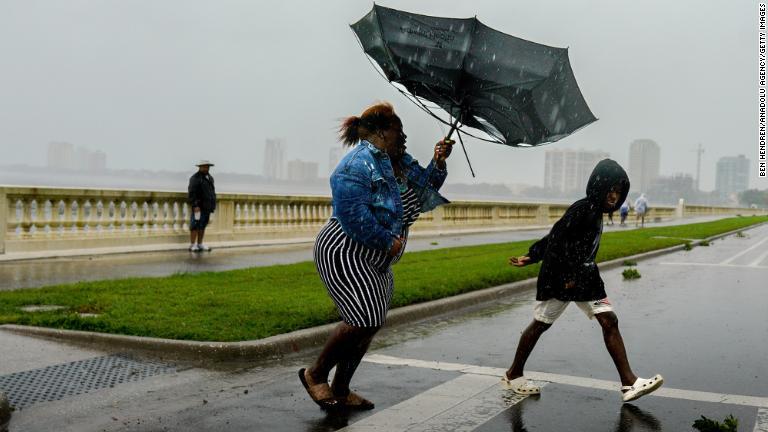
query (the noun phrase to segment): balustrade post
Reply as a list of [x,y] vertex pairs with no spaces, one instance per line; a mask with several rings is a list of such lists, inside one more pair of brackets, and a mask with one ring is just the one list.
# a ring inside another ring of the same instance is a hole
[[212,223],[212,227],[216,232],[223,233],[231,233],[234,231],[235,213],[235,201],[228,199],[217,200],[215,214]]
[[432,223],[435,227],[439,228],[439,227],[443,226],[444,220],[445,210],[445,206],[439,206],[432,210],[433,220],[432,218]]
[[675,215],[676,219],[680,219],[684,217],[685,207],[685,200],[682,198],[680,198],[677,205]]
[[550,209],[548,205],[544,204],[539,204],[537,208],[536,217],[536,223],[539,225],[549,225],[549,215]]
[[85,227],[87,223],[85,215],[85,210],[87,199],[82,199],[78,200],[74,199],[71,202],[70,207],[73,203],[77,203],[76,212],[72,212],[74,221],[73,222],[73,233],[77,234],[81,233],[85,233]]

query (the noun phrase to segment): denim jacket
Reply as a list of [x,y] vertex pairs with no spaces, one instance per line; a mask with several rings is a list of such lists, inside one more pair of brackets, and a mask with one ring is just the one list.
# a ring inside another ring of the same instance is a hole
[[[387,251],[391,249],[395,237],[403,235],[403,208],[399,190],[390,159],[386,153],[367,141],[363,140],[341,160],[331,176],[333,215],[340,223],[344,232],[354,240],[372,249]],[[407,153],[402,156],[400,163],[411,187],[415,190],[421,205],[421,212],[427,212],[449,201],[437,192],[444,182],[448,171],[439,169],[432,160],[426,168],[420,166],[414,158]]]

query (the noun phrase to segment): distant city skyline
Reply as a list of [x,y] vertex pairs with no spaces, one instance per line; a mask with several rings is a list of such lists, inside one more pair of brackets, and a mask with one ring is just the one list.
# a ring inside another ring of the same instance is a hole
[[594,168],[599,161],[609,157],[610,153],[599,151],[593,151],[577,149],[551,149],[546,151],[545,156],[544,179],[544,187],[553,191],[564,193],[568,193],[578,191],[583,191]]
[[[430,160],[432,147],[448,131],[400,95],[371,68],[348,26],[370,10],[371,4],[348,0],[302,3],[300,8],[293,2],[218,2],[78,0],[62,2],[5,2],[0,17],[0,69],[6,82],[0,104],[0,150],[5,164],[40,164],[49,141],[63,141],[106,153],[112,169],[186,170],[200,158],[212,159],[222,171],[261,174],[266,138],[283,137],[287,143],[284,160],[300,159],[320,163],[320,176],[326,171],[330,147],[336,146],[340,118],[358,114],[376,100],[390,100],[403,120],[410,154],[422,162]],[[714,190],[717,159],[742,153],[756,165],[755,4],[747,2],[642,1],[522,2],[487,0],[463,2],[387,0],[386,6],[436,16],[477,17],[485,24],[518,37],[553,46],[567,47],[578,85],[598,121],[568,137],[543,147],[515,149],[468,139],[464,142],[478,177],[472,179],[461,151],[449,159],[449,183],[527,183],[541,186],[546,149],[571,148],[606,152],[627,168],[627,145],[636,138],[650,137],[661,149],[660,175],[696,172],[696,143],[706,147],[702,160],[701,189]],[[768,182],[757,178],[751,166],[750,187],[767,188]]]
[[80,170],[88,172],[96,172],[106,170],[107,156],[105,152],[97,150],[95,151],[79,146],[75,147],[72,143],[60,141],[53,141],[48,144],[47,159],[47,167],[52,168],[75,170]]
[[309,182],[319,180],[318,171],[319,164],[316,162],[311,162],[298,159],[293,159],[295,160],[288,161],[286,165],[286,171],[287,173],[286,180],[297,182]]
[[743,155],[739,155],[735,157],[723,157],[718,160],[716,172],[716,190],[721,197],[725,197],[742,192],[748,188],[748,183],[750,168],[750,161]]
[[[582,171],[592,171],[584,167],[592,163],[592,168],[601,158],[610,157],[620,162],[627,170],[632,181],[632,191],[640,193],[644,183],[633,178],[632,156],[634,147],[636,170],[642,165],[639,161],[645,158],[647,165],[644,169],[653,174],[661,161],[660,151],[656,154],[658,146],[653,139],[633,139],[628,146],[629,161],[625,162],[609,153],[598,150],[563,148],[555,149],[550,147],[546,150],[543,169],[544,175],[539,181],[519,182],[494,182],[515,187],[522,185],[550,188],[554,191],[567,192],[563,186],[572,183],[563,179],[569,179],[577,183],[582,183],[578,179],[585,176]],[[321,172],[322,162],[297,158],[287,161],[286,155],[290,146],[284,138],[266,138],[260,169],[249,172],[231,171],[217,163],[217,170],[233,174],[260,175],[267,179],[280,180],[303,181],[309,179],[327,178],[348,149],[338,145],[329,147],[327,155],[327,173]],[[44,159],[33,161],[23,165],[90,171],[101,171],[106,169],[107,154],[102,151],[94,151],[67,141],[49,141]],[[749,159],[742,155],[721,157],[714,165],[717,183],[711,192],[718,192],[728,189],[730,193],[739,192],[753,187],[744,187],[745,182],[749,186]],[[680,179],[690,176],[693,180],[693,190],[696,190],[694,173],[677,171],[672,173],[661,173],[650,176],[645,191],[655,189],[668,190],[671,184],[677,185],[671,190],[677,190],[682,188]],[[559,167],[564,172],[556,181],[551,172],[554,161],[549,159],[555,154],[562,155],[581,155],[571,157],[569,168],[565,168],[561,159]],[[738,169],[728,168],[726,176],[721,165],[728,161],[728,167],[737,162]],[[580,166],[581,177],[575,174],[575,166]],[[288,173],[288,164],[293,161],[292,174]],[[299,169],[309,169],[309,174],[300,174]],[[121,169],[134,169],[138,167],[124,167]],[[726,183],[737,186],[721,186]],[[707,163],[702,168],[707,170]]]

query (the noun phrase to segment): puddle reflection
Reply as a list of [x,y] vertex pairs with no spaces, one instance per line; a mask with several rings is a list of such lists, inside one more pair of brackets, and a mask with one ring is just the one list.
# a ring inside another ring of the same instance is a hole
[[[624,403],[621,408],[613,432],[652,432],[663,431],[662,423],[652,414],[642,410],[633,404]],[[507,411],[512,432],[528,432],[524,420],[524,407],[525,403],[521,402],[513,406]]]

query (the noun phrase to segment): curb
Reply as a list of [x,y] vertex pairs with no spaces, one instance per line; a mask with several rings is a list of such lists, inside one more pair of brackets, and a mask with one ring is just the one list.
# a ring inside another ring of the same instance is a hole
[[[58,329],[10,324],[0,325],[0,329],[17,334],[88,344],[107,345],[122,349],[133,349],[198,360],[224,360],[245,359],[252,360],[279,357],[322,345],[338,323],[333,323],[256,340],[237,342],[212,342],[190,341]],[[525,290],[535,288],[537,277],[418,304],[393,309],[387,316],[387,327],[413,322],[476,305],[493,301]],[[625,260],[645,260],[684,249],[684,244],[671,247],[620,258],[600,263],[598,268],[605,270],[623,266]],[[741,228],[700,240],[712,241],[746,230]],[[745,228],[752,229],[768,224],[768,221]]]
[[[338,322],[273,336],[258,340],[237,342],[208,342],[167,339],[59,329],[10,324],[0,325],[0,329],[17,334],[100,346],[107,345],[127,349],[133,349],[195,360],[207,360],[262,359],[278,357],[298,352],[305,349],[322,346]],[[393,309],[387,316],[387,325],[391,326],[409,323],[466,307],[498,299],[511,294],[535,287],[537,279],[533,278],[423,303]]]

